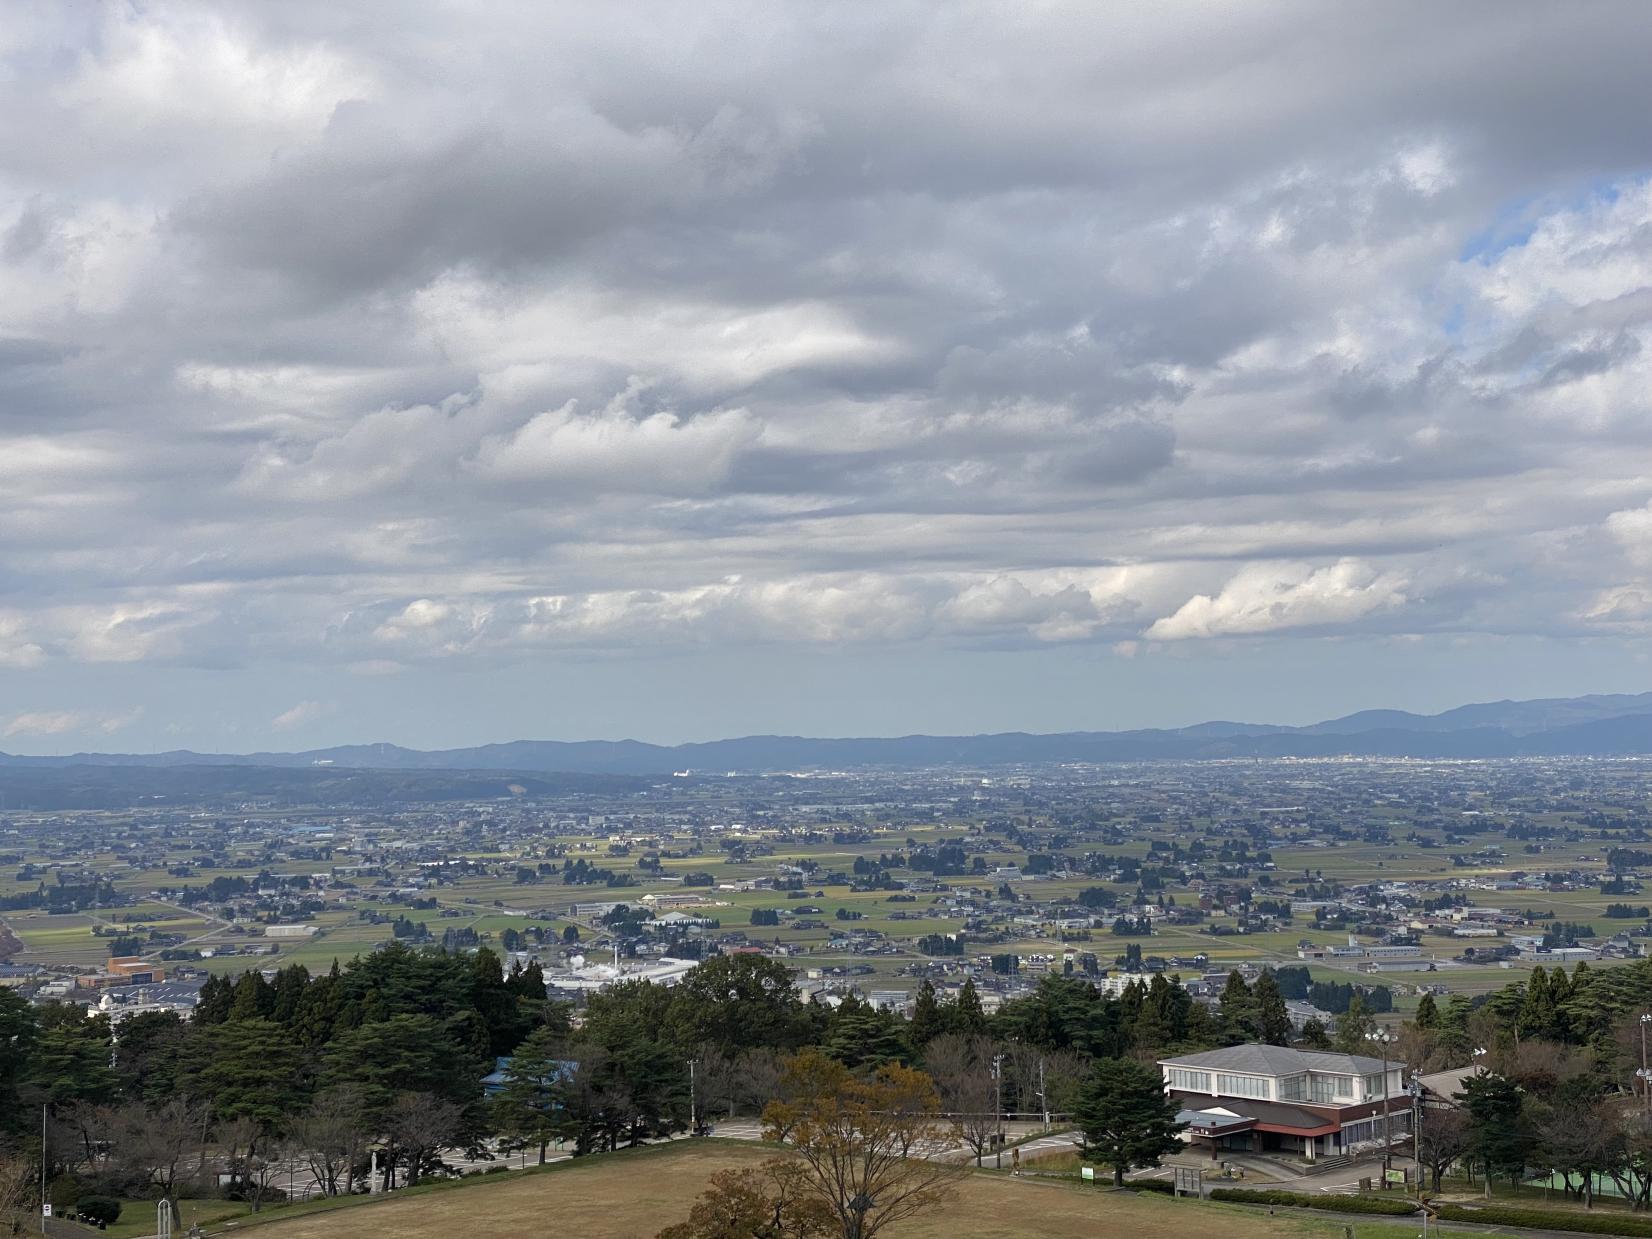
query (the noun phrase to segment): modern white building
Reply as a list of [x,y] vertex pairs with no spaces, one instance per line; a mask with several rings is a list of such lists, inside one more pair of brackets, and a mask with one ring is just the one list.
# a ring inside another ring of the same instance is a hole
[[1383,1061],[1377,1058],[1249,1043],[1160,1061],[1166,1092],[1181,1104],[1188,1142],[1207,1144],[1215,1158],[1222,1151],[1281,1151],[1297,1153],[1309,1159],[1377,1147],[1409,1132],[1410,1100],[1403,1081],[1403,1063]]

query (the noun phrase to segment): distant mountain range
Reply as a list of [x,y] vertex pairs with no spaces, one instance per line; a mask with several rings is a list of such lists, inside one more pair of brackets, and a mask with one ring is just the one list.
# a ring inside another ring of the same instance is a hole
[[1090,762],[1347,755],[1434,758],[1486,758],[1532,756],[1618,756],[1652,754],[1652,692],[1467,705],[1430,716],[1392,710],[1370,710],[1302,727],[1212,721],[1184,728],[1101,732],[827,739],[765,735],[664,747],[635,741],[517,741],[460,749],[421,751],[388,744],[354,745],[292,753],[206,754],[184,751],[149,754],[78,754],[56,757],[0,755],[0,769],[78,766],[160,768],[221,766],[399,771],[484,771],[651,776],[683,771],[706,773],[956,766],[982,767],[1045,762]]

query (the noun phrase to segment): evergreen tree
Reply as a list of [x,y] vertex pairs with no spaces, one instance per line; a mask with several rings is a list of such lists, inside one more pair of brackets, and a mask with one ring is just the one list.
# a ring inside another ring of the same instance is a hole
[[893,1013],[878,1009],[852,993],[847,995],[835,1010],[822,1049],[827,1055],[851,1068],[876,1067],[901,1059],[907,1052],[899,1020]]
[[180,1067],[185,1090],[188,1096],[208,1103],[218,1119],[251,1118],[264,1126],[273,1126],[304,1107],[305,1095],[302,1052],[284,1028],[263,1018],[234,1019],[213,1027],[207,1035],[191,1042]]
[[1431,993],[1426,993],[1420,998],[1414,1021],[1418,1028],[1427,1031],[1434,1030],[1440,1018],[1434,998]]
[[25,1125],[26,1112],[18,1097],[18,1086],[22,1079],[38,1033],[38,1019],[34,1008],[11,988],[0,988],[0,1133],[16,1130]]
[[1221,1042],[1221,1030],[1213,1013],[1204,1003],[1195,1001],[1189,996],[1189,1003],[1182,1042],[1197,1049],[1214,1047]]
[[1300,1041],[1304,1047],[1317,1050],[1329,1050],[1331,1046],[1331,1040],[1323,1023],[1316,1017],[1311,1017],[1304,1022],[1301,1034]]
[[560,1133],[565,1120],[560,1113],[559,1095],[563,1078],[573,1067],[560,1053],[557,1034],[545,1027],[528,1034],[504,1069],[504,1084],[490,1105],[498,1131],[527,1147],[538,1148],[538,1162],[544,1165],[549,1145]]
[[1507,1077],[1487,1072],[1466,1078],[1460,1097],[1468,1117],[1470,1149],[1483,1164],[1488,1177],[1506,1176],[1516,1184],[1524,1173],[1532,1141],[1520,1089]]
[[1255,1040],[1259,1037],[1255,999],[1250,988],[1236,969],[1229,973],[1227,982],[1219,1001],[1219,1005],[1223,1036],[1232,1044]]
[[301,964],[292,964],[280,970],[276,979],[271,1007],[271,1018],[284,1025],[291,1026],[310,980],[308,970]]
[[910,1024],[909,1035],[913,1047],[921,1053],[923,1047],[947,1030],[947,1015],[938,1000],[934,986],[926,977],[919,987]]
[[1347,1011],[1336,1019],[1335,1048],[1344,1053],[1353,1054],[1364,1054],[1368,1051],[1367,1038],[1376,1028],[1375,1019],[1366,1012],[1362,995],[1356,992],[1351,999]]
[[469,1007],[477,1013],[486,1029],[487,1046],[493,1056],[504,1056],[509,1054],[533,1026],[534,1014],[524,1012],[506,978],[498,955],[488,947],[480,947],[470,957]]
[[226,977],[211,975],[204,981],[198,996],[197,1004],[192,1013],[192,1023],[197,1026],[218,1024],[227,1020],[234,997],[233,985]]
[[986,1019],[979,995],[972,978],[966,978],[958,996],[953,1013],[953,1026],[951,1030],[965,1036],[979,1035],[985,1031]]
[[1470,999],[1461,993],[1451,994],[1438,1021],[1437,1045],[1453,1066],[1466,1066],[1470,1061],[1472,1046],[1468,1023],[1473,1008]]
[[121,1023],[115,1046],[115,1064],[123,1094],[129,1099],[140,1100],[151,1106],[160,1106],[179,1091],[183,1059],[191,1030],[175,1011],[146,1011],[129,1017]]
[[1546,1036],[1555,1021],[1554,1000],[1544,968],[1540,965],[1533,968],[1528,980],[1516,1024],[1517,1032],[1524,1037],[1537,1037]]
[[1141,1051],[1156,1053],[1172,1040],[1172,1008],[1169,985],[1163,974],[1154,974],[1137,1012],[1131,1034],[1132,1045]]
[[1072,1114],[1084,1136],[1085,1151],[1113,1166],[1115,1186],[1123,1186],[1126,1171],[1135,1166],[1156,1166],[1162,1156],[1182,1149],[1181,1124],[1177,1123],[1178,1104],[1165,1096],[1160,1071],[1128,1059],[1096,1061],[1076,1100]]
[[1253,989],[1253,998],[1255,1003],[1257,1029],[1260,1040],[1267,1044],[1282,1046],[1289,1044],[1292,1027],[1285,1001],[1272,970],[1264,970]]
[[397,1015],[378,1022],[366,1024],[335,1036],[323,1054],[319,1083],[327,1088],[349,1085],[359,1086],[367,1113],[375,1121],[382,1120],[398,1093],[426,1093],[464,1106],[474,1102],[480,1090],[480,1079],[489,1065],[457,1046],[443,1022],[427,1015]]
[[82,1101],[104,1104],[116,1085],[116,1075],[110,1065],[112,1057],[112,1032],[108,1015],[89,1015],[77,1004],[49,1003],[39,1009],[31,1051],[25,1067],[27,1080],[40,1088],[54,1107]]
[[235,985],[228,1015],[229,1021],[238,1021],[267,1019],[273,1014],[275,1003],[275,992],[259,971],[250,970],[243,973]]
[[336,1031],[342,1031],[341,1017],[344,1001],[342,980],[338,963],[335,958],[327,975],[311,980],[300,996],[289,1026],[299,1044],[310,1050],[318,1050],[329,1042]]

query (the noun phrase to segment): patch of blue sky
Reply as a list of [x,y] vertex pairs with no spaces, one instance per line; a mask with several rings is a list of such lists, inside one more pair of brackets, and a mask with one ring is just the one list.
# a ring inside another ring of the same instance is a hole
[[1570,194],[1519,197],[1500,208],[1489,225],[1469,238],[1458,254],[1459,261],[1489,264],[1509,250],[1525,245],[1544,216],[1569,211],[1582,211],[1595,206],[1609,206],[1618,200],[1626,184],[1640,184],[1650,178],[1647,172],[1629,176],[1604,176],[1587,181]]

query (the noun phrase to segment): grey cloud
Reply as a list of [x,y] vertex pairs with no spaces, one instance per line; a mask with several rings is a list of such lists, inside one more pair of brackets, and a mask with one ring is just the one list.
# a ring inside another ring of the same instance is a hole
[[387,25],[331,4],[174,4],[30,18],[0,82],[0,639],[18,676],[77,666],[342,667],[531,660],[550,650],[850,643],[1009,649],[1136,640],[1205,643],[1477,633],[1625,639],[1646,629],[1651,567],[1615,537],[1649,499],[1643,453],[1652,429],[1652,117],[1644,106],[1645,23],[1635,5],[1404,4],[1354,10],[1293,3],[1146,11],[1128,23],[1104,8],[1026,13],[902,3],[855,9],[717,2],[661,14],[604,3],[468,11],[413,4]]

